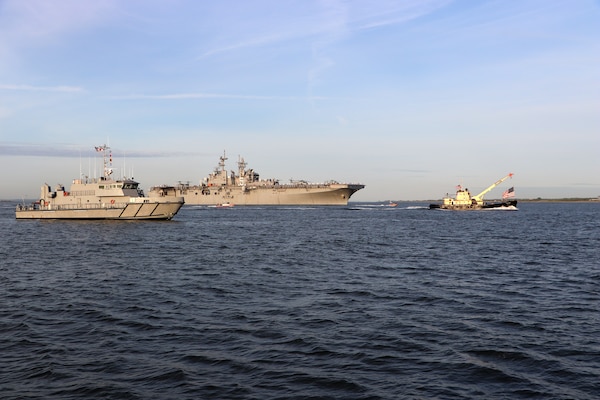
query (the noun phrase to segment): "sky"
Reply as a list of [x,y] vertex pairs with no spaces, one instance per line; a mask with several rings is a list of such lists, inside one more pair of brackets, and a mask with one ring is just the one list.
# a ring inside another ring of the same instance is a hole
[[516,198],[600,197],[600,0],[500,0],[496,1],[408,0],[127,0],[0,0],[0,169],[0,199],[37,199],[42,183],[66,185],[82,175],[96,176],[99,163],[94,147],[109,144],[118,175],[133,177],[147,190],[150,186],[183,182],[198,183],[215,168],[225,151],[228,170],[234,170],[239,156],[264,178],[361,183],[367,186],[351,198],[356,201],[440,199],[459,184],[477,193],[511,172],[515,175],[485,197],[498,199],[504,190],[514,185]]

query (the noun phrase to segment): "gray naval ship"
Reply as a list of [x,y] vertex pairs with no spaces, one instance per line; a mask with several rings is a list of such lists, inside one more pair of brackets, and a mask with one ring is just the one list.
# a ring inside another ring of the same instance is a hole
[[184,203],[184,198],[175,196],[175,187],[164,187],[154,195],[146,198],[137,181],[127,178],[116,180],[112,178],[112,155],[108,146],[104,145],[96,148],[96,152],[102,153],[103,163],[103,177],[97,178],[74,179],[69,191],[61,184],[57,185],[54,192],[48,184],[42,185],[40,199],[30,204],[18,204],[15,212],[17,219],[93,219],[116,220],[169,220],[177,213]]
[[[226,206],[273,205],[317,205],[321,206],[332,205],[347,205],[350,198],[357,191],[364,188],[363,184],[340,183],[333,181],[322,183],[309,183],[305,181],[294,181],[284,184],[274,179],[260,179],[259,174],[252,169],[247,169],[247,164],[242,157],[238,158],[238,172],[231,171],[231,175],[227,173],[225,162],[227,158],[224,152],[214,172],[210,174],[198,185],[192,185],[180,183],[176,187],[176,195],[184,197],[186,205]],[[152,188],[151,193],[160,192],[161,187]]]

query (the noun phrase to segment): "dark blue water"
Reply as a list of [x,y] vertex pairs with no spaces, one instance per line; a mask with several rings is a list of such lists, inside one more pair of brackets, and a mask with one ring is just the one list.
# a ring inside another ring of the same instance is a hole
[[12,202],[0,204],[0,391],[2,399],[367,399],[519,399],[591,399],[600,392],[600,204],[521,204],[519,211],[452,212],[420,209],[404,203],[395,208],[355,204],[347,208],[244,208],[220,209],[185,207],[171,222],[121,222],[15,221]]

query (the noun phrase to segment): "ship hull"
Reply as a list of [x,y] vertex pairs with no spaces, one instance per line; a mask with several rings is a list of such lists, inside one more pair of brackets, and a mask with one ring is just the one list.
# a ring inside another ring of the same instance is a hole
[[61,219],[84,220],[170,220],[179,210],[183,206],[183,201],[177,201],[175,202],[158,202],[128,203],[124,205],[115,204],[107,205],[88,206],[84,208],[66,205],[50,206],[42,209],[34,206],[19,206],[16,211],[16,219]]
[[204,187],[196,186],[178,190],[177,195],[184,197],[186,205],[211,205],[229,203],[238,206],[269,205],[336,205],[340,206],[347,205],[350,198],[356,191],[362,189],[365,185],[353,184],[332,184],[328,185],[279,186],[248,188],[240,186]]

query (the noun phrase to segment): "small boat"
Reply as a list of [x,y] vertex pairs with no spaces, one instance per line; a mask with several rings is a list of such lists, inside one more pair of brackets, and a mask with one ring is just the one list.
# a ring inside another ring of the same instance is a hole
[[428,208],[433,209],[460,210],[472,210],[495,209],[517,210],[517,200],[508,199],[514,197],[514,188],[511,188],[504,192],[502,201],[490,202],[486,202],[483,200],[483,196],[510,177],[511,179],[514,174],[510,173],[508,175],[500,179],[480,193],[474,196],[471,195],[468,189],[463,189],[461,185],[457,185],[457,190],[455,198],[452,198],[448,196],[444,197],[442,204],[430,204]]
[[398,204],[394,202],[390,201],[389,202],[387,205],[389,207],[396,207]]
[[109,146],[95,147],[96,152],[102,153],[104,170],[101,178],[94,178],[74,179],[68,192],[62,184],[58,184],[53,191],[49,184],[42,185],[40,199],[30,204],[18,204],[15,213],[17,219],[93,219],[116,220],[170,220],[184,204],[184,199],[175,195],[175,188],[171,186],[164,186],[153,188],[154,196],[146,197],[139,187],[139,183],[130,178],[112,179],[112,156]]
[[216,208],[230,208],[234,206],[234,204],[227,202],[223,203],[220,203],[216,205]]

